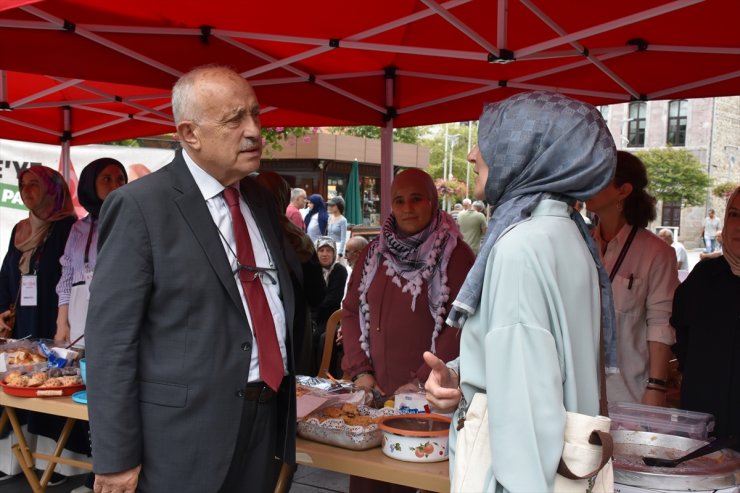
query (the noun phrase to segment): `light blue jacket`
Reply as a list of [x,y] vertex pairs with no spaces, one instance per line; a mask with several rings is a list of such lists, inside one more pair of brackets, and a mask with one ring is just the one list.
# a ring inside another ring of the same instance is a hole
[[[597,271],[592,257],[574,222],[569,217],[568,206],[562,202],[544,199],[535,209],[530,218],[511,227],[499,238],[486,265],[482,299],[477,312],[469,318],[462,330],[460,357],[448,365],[459,367],[463,394],[469,403],[476,392],[486,392],[488,396],[492,460],[492,468],[487,472],[486,491],[531,492],[551,492],[562,451],[566,410],[596,416],[598,412],[598,364],[600,305]],[[454,445],[457,434],[455,427],[458,413],[452,420],[450,470],[454,472]]]

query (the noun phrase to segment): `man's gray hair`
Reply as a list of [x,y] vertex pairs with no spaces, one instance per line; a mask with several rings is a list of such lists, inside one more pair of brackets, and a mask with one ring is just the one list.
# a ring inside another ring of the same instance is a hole
[[658,234],[660,236],[666,235],[673,239],[673,234],[672,230],[665,228],[663,229],[661,229]]
[[200,112],[201,108],[199,104],[194,100],[193,87],[198,77],[205,72],[226,72],[242,78],[239,74],[230,67],[224,65],[212,64],[197,67],[181,76],[174,85],[172,91],[172,109],[175,125],[178,125],[181,121],[188,120],[198,123],[201,117]]
[[361,236],[353,236],[347,241],[347,246],[351,245],[350,244],[354,245],[352,246],[357,245],[358,249],[361,249],[365,247],[369,242],[365,237]]
[[291,194],[290,201],[292,202],[294,201],[301,196],[305,196],[306,194],[304,189],[300,188],[294,188],[291,190]]
[[462,205],[465,206],[469,206],[473,203],[472,202],[469,198],[465,198],[464,200],[463,198]]
[[485,209],[485,205],[482,201],[478,200],[475,200],[472,205],[477,211],[481,212]]

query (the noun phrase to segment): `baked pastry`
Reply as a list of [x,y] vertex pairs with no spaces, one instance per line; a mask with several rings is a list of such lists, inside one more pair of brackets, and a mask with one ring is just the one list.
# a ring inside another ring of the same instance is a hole
[[37,372],[30,377],[28,381],[28,386],[35,387],[42,386],[48,379],[48,375],[44,372]]
[[[10,371],[5,377],[5,384],[13,386],[23,386],[23,375],[18,371]],[[27,376],[26,379],[27,381]]]

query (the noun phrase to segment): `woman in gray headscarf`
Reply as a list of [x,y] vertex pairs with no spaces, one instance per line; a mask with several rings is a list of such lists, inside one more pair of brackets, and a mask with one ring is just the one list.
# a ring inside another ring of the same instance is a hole
[[573,207],[576,200],[586,200],[610,183],[615,164],[616,147],[598,111],[590,105],[554,93],[536,92],[520,94],[484,108],[479,125],[479,144],[467,158],[476,165],[476,198],[485,198],[495,209],[480,253],[454,303],[447,323],[462,327],[460,357],[446,365],[430,352],[424,358],[433,369],[427,382],[427,396],[433,406],[445,413],[454,410],[463,396],[451,429],[451,471],[455,472],[456,423],[475,393],[487,393],[492,467],[485,471],[485,491],[552,491],[562,451],[566,410],[594,416],[599,413],[599,328],[604,325],[608,365],[613,356],[613,313],[608,280],[581,216]]

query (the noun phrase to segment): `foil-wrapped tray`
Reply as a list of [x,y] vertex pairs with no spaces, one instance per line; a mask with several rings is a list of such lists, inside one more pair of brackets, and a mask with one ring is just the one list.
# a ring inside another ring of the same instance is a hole
[[654,457],[670,459],[679,458],[708,443],[705,441],[672,435],[645,432],[620,430],[611,432],[614,442],[614,479],[616,483],[638,487],[675,491],[695,491],[720,489],[740,485],[740,453],[727,448],[702,457],[687,461],[674,468],[653,467],[645,465],[641,457]]
[[[376,423],[363,426],[353,426],[347,423],[341,418],[318,418],[310,415],[297,423],[297,431],[299,436],[315,441],[352,450],[365,450],[380,446],[382,438],[382,432]],[[392,408],[374,409],[364,406],[358,406],[360,416],[370,416],[377,417],[396,414]]]

